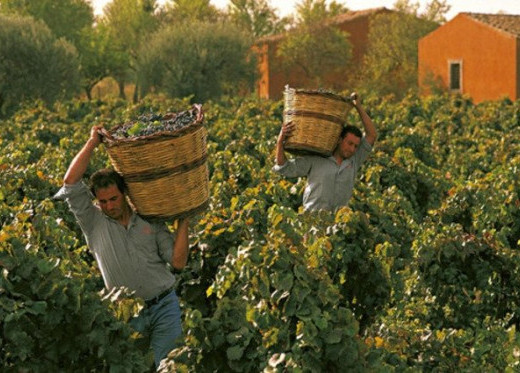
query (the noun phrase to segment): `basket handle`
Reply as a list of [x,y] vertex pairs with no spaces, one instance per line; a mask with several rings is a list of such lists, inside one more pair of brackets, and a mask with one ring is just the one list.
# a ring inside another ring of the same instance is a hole
[[357,92],[352,92],[348,98],[347,98],[351,103],[356,100],[358,99],[358,95]]
[[97,130],[99,131],[97,131],[100,136],[101,140],[101,142],[104,142],[106,140],[112,141],[114,140],[111,134],[103,127],[102,127]]

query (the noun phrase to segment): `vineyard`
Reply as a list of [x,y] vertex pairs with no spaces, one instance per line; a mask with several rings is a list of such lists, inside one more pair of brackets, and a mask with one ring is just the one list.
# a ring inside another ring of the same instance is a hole
[[[474,105],[466,96],[407,97],[400,102],[362,94],[364,104],[380,133],[372,154],[362,168],[349,206],[334,213],[305,213],[300,209],[305,179],[284,179],[272,171],[276,139],[282,120],[283,103],[242,97],[204,104],[208,144],[211,195],[209,209],[191,218],[189,266],[176,274],[183,315],[184,344],[172,352],[163,371],[198,372],[371,372],[463,371],[511,372],[520,370],[520,334],[515,330],[520,322],[520,181],[520,102],[505,100]],[[135,105],[120,100],[62,102],[49,109],[36,102],[0,124],[0,365],[5,372],[149,372],[153,364],[140,339],[125,323],[143,302],[124,295],[124,291],[105,292],[100,274],[74,218],[63,202],[52,199],[71,160],[86,140],[92,124],[103,124],[108,128],[150,113],[180,112],[190,107],[189,100],[173,100],[155,96]],[[103,145],[96,152],[87,174],[110,163]],[[360,125],[353,110],[349,121]]]

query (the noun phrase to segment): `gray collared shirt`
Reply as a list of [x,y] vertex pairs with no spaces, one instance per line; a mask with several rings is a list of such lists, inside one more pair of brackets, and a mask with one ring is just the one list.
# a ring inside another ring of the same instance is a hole
[[303,205],[305,210],[334,210],[342,206],[346,206],[352,194],[357,173],[360,167],[368,156],[372,149],[372,145],[363,137],[361,142],[355,154],[351,157],[342,161],[340,165],[337,164],[336,160],[333,156],[325,157],[314,155],[303,156],[290,159],[282,166],[274,165],[273,170],[287,177],[307,177],[307,184],[304,191],[303,200]]
[[146,300],[155,297],[175,284],[175,277],[169,266],[172,257],[174,237],[165,224],[155,224],[147,222],[134,213],[131,218],[127,228],[104,214],[98,206],[93,203],[91,193],[83,182],[71,185],[64,185],[54,197],[64,199],[75,216],[85,237],[88,246],[95,258],[102,275],[105,285],[109,290],[115,287],[126,287],[137,296]]

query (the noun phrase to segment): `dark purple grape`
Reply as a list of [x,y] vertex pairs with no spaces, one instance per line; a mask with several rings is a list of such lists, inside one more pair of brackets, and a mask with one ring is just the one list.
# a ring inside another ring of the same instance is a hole
[[139,114],[138,121],[126,123],[115,130],[112,135],[115,139],[134,138],[132,137],[148,136],[158,132],[162,132],[167,131],[172,132],[177,131],[193,123],[197,117],[195,109],[191,109],[177,113],[169,113],[163,116],[163,115],[156,113]]

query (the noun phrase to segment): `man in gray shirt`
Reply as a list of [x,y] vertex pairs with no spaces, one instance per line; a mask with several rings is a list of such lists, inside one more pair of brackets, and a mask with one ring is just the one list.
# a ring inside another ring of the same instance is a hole
[[305,210],[326,210],[333,211],[340,207],[347,205],[352,194],[358,170],[371,151],[377,137],[377,131],[372,121],[360,103],[358,97],[351,102],[359,115],[365,131],[365,136],[356,126],[348,126],[344,127],[335,149],[330,157],[326,157],[315,155],[309,155],[288,159],[285,154],[284,142],[294,129],[294,122],[283,123],[277,142],[276,153],[276,163],[273,170],[287,177],[307,177],[307,183],[303,197],[303,205]]
[[[189,244],[188,219],[179,220],[176,236],[171,233],[165,224],[154,224],[143,219],[134,212],[126,200],[126,188],[123,178],[115,171],[106,169],[97,171],[90,179],[90,189],[81,181],[94,151],[101,141],[98,132],[100,127],[95,126],[91,128],[90,138],[72,161],[64,177],[64,184],[55,197],[66,201],[77,220],[85,237],[88,247],[96,259],[107,290],[124,287],[145,300],[145,306],[138,316],[130,321],[131,326],[139,332],[149,336],[156,367],[175,346],[176,339],[182,334],[181,323],[181,313],[178,299],[174,290],[175,278],[171,268],[182,269],[187,263]],[[94,195],[97,203],[91,201]]]

